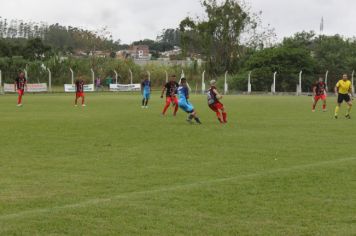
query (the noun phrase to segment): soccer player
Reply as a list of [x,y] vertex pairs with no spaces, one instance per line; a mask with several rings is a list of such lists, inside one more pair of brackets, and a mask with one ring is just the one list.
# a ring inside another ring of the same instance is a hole
[[151,90],[151,83],[146,75],[145,78],[141,84],[141,92],[143,96],[142,103],[142,108],[148,108],[148,102],[150,98]]
[[179,85],[176,81],[176,77],[175,75],[171,75],[170,77],[170,81],[166,83],[162,90],[161,97],[162,98],[165,91],[166,91],[166,103],[162,113],[162,115],[165,115],[166,112],[171,103],[173,103],[174,107],[174,112],[173,114],[175,117],[178,109],[178,100],[176,96]]
[[188,100],[189,98],[189,90],[187,84],[187,82],[185,78],[181,78],[181,83],[178,89],[178,93],[179,99],[178,103],[179,107],[187,113],[188,113],[188,116],[187,121],[192,124],[192,120],[194,117],[194,121],[195,119],[196,123],[201,124],[201,122],[199,118],[198,118],[193,106],[192,105]]
[[84,85],[84,81],[80,76],[80,79],[75,82],[76,91],[75,106],[77,106],[77,102],[80,97],[82,99],[82,103],[81,103],[84,108],[86,106],[84,102],[85,102]]
[[14,85],[15,91],[17,91],[18,95],[18,100],[17,105],[18,107],[22,106],[22,97],[24,94],[25,88],[27,88],[27,80],[25,76],[24,72],[21,71],[18,76],[15,80]]
[[[212,111],[213,110],[215,112],[220,123],[227,123],[227,113],[225,112],[224,105],[218,100],[222,99],[222,97],[217,90],[216,86],[216,82],[215,80],[211,80],[210,83],[211,86],[208,91],[208,105]],[[221,114],[220,112],[221,110]]]
[[347,119],[351,119],[350,112],[351,112],[352,104],[352,98],[351,100],[352,94],[351,96],[352,91],[352,87],[351,82],[348,78],[348,74],[344,74],[341,80],[339,80],[335,87],[335,93],[337,96],[337,105],[335,109],[335,119],[337,119],[339,110],[342,103],[344,100],[348,105],[348,109],[345,116]]
[[315,108],[319,100],[321,99],[323,102],[322,108],[325,113],[326,109],[326,83],[322,80],[324,79],[320,77],[318,81],[313,85],[313,96],[314,96],[312,108],[312,112],[315,112]]

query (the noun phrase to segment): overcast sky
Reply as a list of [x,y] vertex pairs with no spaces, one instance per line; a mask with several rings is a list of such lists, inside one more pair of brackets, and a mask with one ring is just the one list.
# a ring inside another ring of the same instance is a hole
[[[154,39],[165,28],[176,28],[181,20],[186,16],[200,16],[204,14],[199,0],[1,0],[0,9],[0,16],[4,18],[30,20],[38,22],[43,21],[49,23],[59,23],[63,25],[79,26],[92,30],[107,26],[112,33],[115,39],[119,39],[126,44],[136,40],[146,38]],[[245,0],[255,12],[263,11],[262,20],[265,25],[269,24],[275,28],[278,38],[282,38],[303,30],[314,30],[318,32],[322,16],[324,17],[324,32],[329,35],[338,33],[347,36],[356,36],[356,0]]]

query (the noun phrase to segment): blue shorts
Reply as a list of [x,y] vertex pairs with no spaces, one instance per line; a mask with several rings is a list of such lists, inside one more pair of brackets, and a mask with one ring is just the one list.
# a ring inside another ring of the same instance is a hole
[[148,92],[143,92],[143,98],[147,100],[150,99],[150,93]]
[[194,107],[187,101],[179,101],[179,103],[178,104],[181,109],[188,113],[190,113],[194,111]]

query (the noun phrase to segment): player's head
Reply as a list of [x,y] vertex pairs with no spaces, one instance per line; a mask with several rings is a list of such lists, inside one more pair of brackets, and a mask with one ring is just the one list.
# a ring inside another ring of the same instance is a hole
[[318,81],[320,82],[323,82],[323,78],[321,77],[320,76]]
[[25,77],[25,73],[23,71],[19,71],[19,77],[21,78]]
[[186,78],[181,78],[181,85],[184,85],[182,86],[186,85],[187,81]]
[[170,75],[170,81],[176,81],[176,75]]
[[211,80],[210,83],[211,86],[215,86],[216,84],[216,80]]
[[148,81],[149,79],[148,75],[144,75],[143,78],[144,81]]
[[343,74],[342,79],[343,80],[345,81],[348,80],[348,75],[347,74]]

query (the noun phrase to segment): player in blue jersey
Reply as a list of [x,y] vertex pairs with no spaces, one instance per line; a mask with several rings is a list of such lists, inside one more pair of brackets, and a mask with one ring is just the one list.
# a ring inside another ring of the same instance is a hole
[[142,108],[148,108],[148,102],[150,98],[151,90],[151,83],[147,76],[145,76],[145,78],[141,84],[141,92],[143,96],[142,103]]
[[178,89],[178,98],[179,96],[178,104],[180,108],[189,114],[187,120],[189,123],[193,123],[192,122],[193,117],[194,119],[197,122],[195,123],[201,124],[201,122],[199,118],[197,116],[193,106],[192,105],[188,100],[189,98],[189,90],[187,84],[187,82],[185,78],[181,78],[181,83]]

